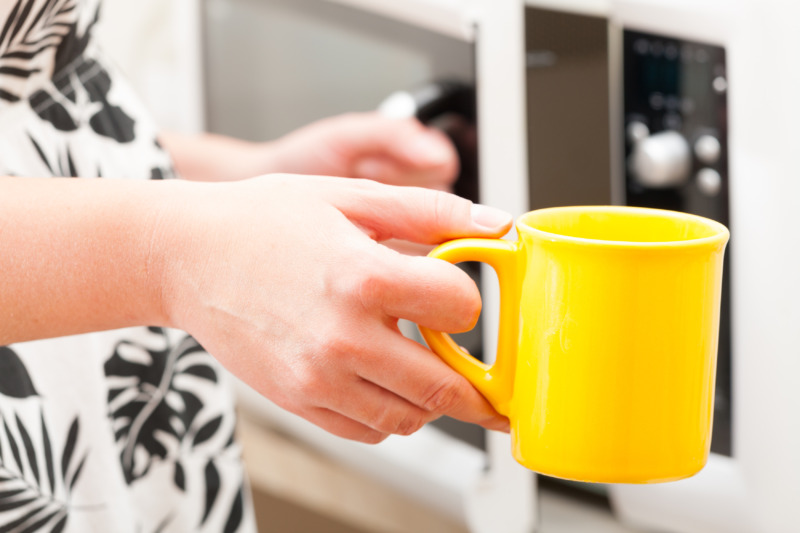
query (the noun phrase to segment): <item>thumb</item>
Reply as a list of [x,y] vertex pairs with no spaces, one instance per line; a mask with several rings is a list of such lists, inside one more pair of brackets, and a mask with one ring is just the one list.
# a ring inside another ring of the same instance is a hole
[[334,200],[334,205],[353,222],[357,224],[375,240],[400,239],[419,243],[434,244],[460,237],[500,237],[508,231],[513,221],[509,213],[489,206],[478,204],[446,192],[422,188],[390,186],[364,180],[360,185],[358,194],[352,194],[352,188]]

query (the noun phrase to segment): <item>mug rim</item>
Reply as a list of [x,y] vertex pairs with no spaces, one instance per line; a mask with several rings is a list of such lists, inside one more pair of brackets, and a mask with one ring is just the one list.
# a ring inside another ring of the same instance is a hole
[[[706,217],[678,211],[662,209],[631,206],[601,205],[587,205],[585,206],[561,206],[538,209],[530,211],[520,216],[516,221],[517,229],[546,239],[553,242],[558,242],[609,247],[634,248],[680,248],[697,247],[718,242],[723,245],[728,242],[730,235],[728,228],[721,223]],[[677,240],[653,241],[631,241],[609,240],[578,237],[551,232],[537,228],[525,221],[537,214],[544,214],[550,212],[614,213],[638,213],[648,215],[666,216],[674,220],[683,220],[696,224],[700,224],[710,229],[714,233],[706,237]]]

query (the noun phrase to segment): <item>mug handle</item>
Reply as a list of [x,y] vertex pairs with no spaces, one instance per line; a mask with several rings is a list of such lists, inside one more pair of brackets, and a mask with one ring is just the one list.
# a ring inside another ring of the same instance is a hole
[[480,261],[492,266],[498,276],[500,289],[500,313],[496,361],[490,366],[478,360],[457,345],[448,334],[430,329],[423,326],[418,327],[429,348],[455,370],[464,376],[487,399],[497,412],[505,416],[509,416],[509,403],[511,399],[518,341],[521,280],[523,268],[519,242],[497,239],[466,238],[446,242],[430,252],[429,257],[439,258],[454,264],[466,261]]

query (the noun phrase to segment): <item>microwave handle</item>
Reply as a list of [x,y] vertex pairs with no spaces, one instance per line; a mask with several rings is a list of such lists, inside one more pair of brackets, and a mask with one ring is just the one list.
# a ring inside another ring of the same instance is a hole
[[411,91],[398,91],[390,95],[380,104],[378,109],[382,114],[395,118],[402,118],[415,117],[426,124],[443,115],[453,113],[461,116],[473,124],[476,116],[475,105],[475,92],[474,87],[464,82],[449,80],[433,82]]

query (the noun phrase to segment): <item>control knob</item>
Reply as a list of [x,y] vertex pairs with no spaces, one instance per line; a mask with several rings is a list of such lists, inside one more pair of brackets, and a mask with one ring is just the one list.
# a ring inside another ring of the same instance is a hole
[[665,188],[681,186],[689,180],[691,170],[692,158],[691,148],[684,136],[675,131],[664,131],[649,136],[635,142],[628,162],[630,171],[638,183],[648,188]]
[[694,152],[697,158],[703,163],[710,165],[715,164],[721,158],[721,143],[717,138],[709,134],[699,136],[694,145]]

